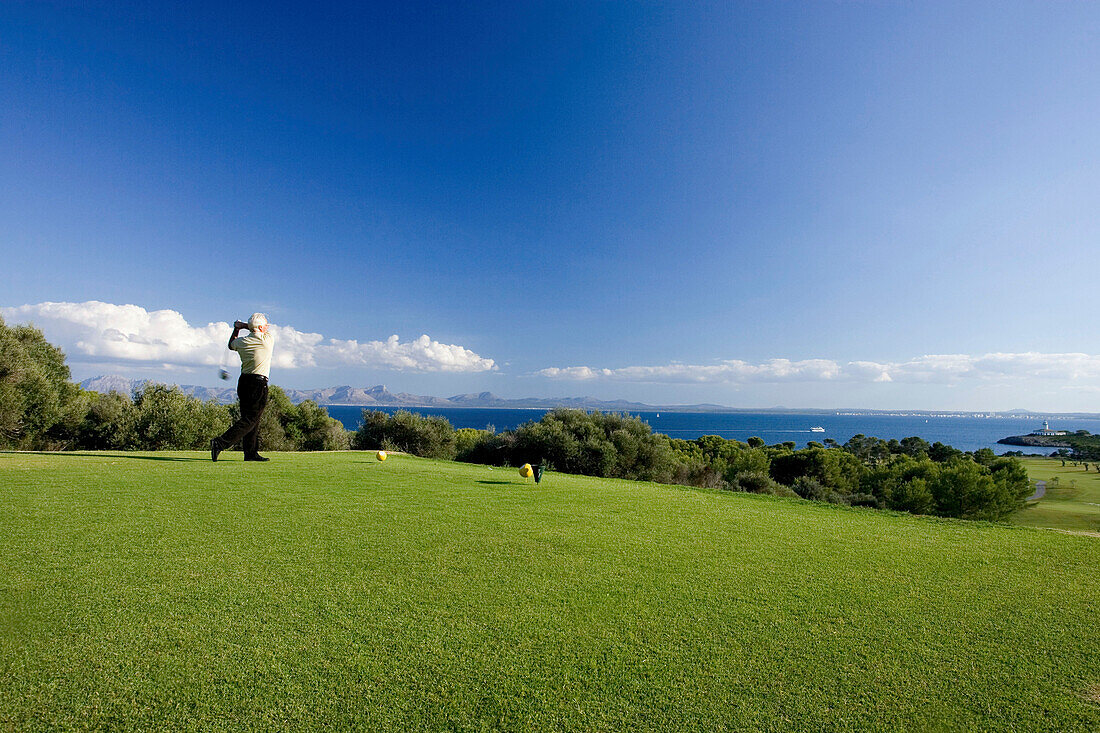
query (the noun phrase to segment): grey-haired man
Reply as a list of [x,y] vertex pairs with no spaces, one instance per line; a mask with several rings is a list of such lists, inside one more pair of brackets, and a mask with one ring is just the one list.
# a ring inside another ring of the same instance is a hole
[[[268,400],[268,380],[275,337],[270,332],[266,316],[261,313],[254,313],[247,322],[236,321],[227,348],[238,352],[242,362],[242,369],[237,388],[240,405],[240,418],[222,435],[212,439],[210,444],[212,460],[216,462],[220,452],[241,441],[245,461],[265,461],[270,460],[258,454],[258,436],[260,419]],[[240,331],[247,328],[251,332],[248,336],[238,337]]]

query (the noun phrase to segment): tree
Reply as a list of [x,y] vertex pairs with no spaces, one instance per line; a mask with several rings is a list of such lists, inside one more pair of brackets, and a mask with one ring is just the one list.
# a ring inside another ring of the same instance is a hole
[[925,456],[916,458],[901,453],[888,462],[875,467],[866,474],[863,483],[864,491],[877,497],[887,508],[919,514],[934,514],[936,507],[935,499],[928,485],[939,475],[939,464],[934,463]]
[[999,466],[996,474],[978,463],[955,457],[943,465],[937,478],[930,486],[937,505],[936,514],[967,519],[997,520],[1002,519],[1018,509],[1028,490],[1026,472],[1016,459],[1002,459],[1007,462]]
[[916,458],[927,456],[931,446],[928,442],[921,438],[916,436],[912,436],[901,439],[900,444],[901,453]]
[[757,447],[752,448],[744,447],[731,454],[728,464],[729,471],[734,474],[747,471],[752,472],[769,473],[771,461],[767,450]]
[[934,461],[942,463],[954,458],[963,456],[963,452],[937,441],[928,449],[928,456]]
[[1001,518],[1009,515],[1023,506],[1027,497],[1032,493],[1031,484],[1026,469],[1021,461],[1011,458],[999,458],[989,466],[998,489],[996,500],[998,504],[997,510]]
[[879,438],[866,436],[862,434],[858,434],[851,437],[844,445],[844,449],[864,463],[874,464],[886,459],[891,455],[887,442]]
[[989,448],[982,448],[973,452],[973,457],[976,462],[987,467],[992,465],[997,459],[997,457],[993,450]]
[[893,489],[891,498],[887,505],[890,509],[909,512],[915,514],[930,514],[934,512],[936,505],[935,499],[929,487],[926,479],[915,477],[897,484]]
[[703,483],[691,481],[689,485],[711,486],[717,482],[710,472],[717,474],[725,482],[734,482],[738,473],[745,472],[757,472],[768,474],[770,465],[769,453],[763,446],[762,439],[756,447],[749,447],[749,444],[716,436],[702,436],[692,441],[672,440],[670,444],[676,457],[687,464],[702,463],[709,467],[709,471],[698,468],[690,469],[685,473],[698,477]]
[[63,352],[47,342],[40,330],[29,326],[8,327],[0,318],[0,445],[7,447],[34,448],[62,448],[73,440],[73,434],[80,421],[80,389],[69,381],[70,375]]
[[845,495],[854,493],[859,490],[864,467],[856,457],[847,451],[821,448],[809,448],[772,458],[770,475],[780,484],[793,485],[797,477],[808,477],[814,479],[826,488]]

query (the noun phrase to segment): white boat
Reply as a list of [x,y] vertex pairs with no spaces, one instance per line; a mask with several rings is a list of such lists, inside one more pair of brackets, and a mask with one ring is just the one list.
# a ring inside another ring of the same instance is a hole
[[813,426],[815,427],[811,427],[810,431],[813,432],[817,433],[821,433],[825,432],[825,428],[820,426]]

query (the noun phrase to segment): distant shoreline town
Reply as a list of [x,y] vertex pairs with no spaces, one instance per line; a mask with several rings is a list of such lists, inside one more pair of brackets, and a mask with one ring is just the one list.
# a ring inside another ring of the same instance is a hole
[[[978,418],[1001,419],[1040,418],[1065,419],[1099,417],[1098,413],[1070,413],[1040,412],[1021,409],[997,411],[880,410],[852,408],[740,408],[708,403],[683,405],[657,405],[621,400],[601,400],[586,396],[557,398],[502,398],[490,392],[470,393],[441,397],[389,391],[385,385],[355,387],[345,385],[325,388],[303,390],[283,388],[289,399],[295,404],[308,400],[327,406],[373,407],[513,409],[551,409],[559,407],[620,412],[649,412],[653,411],[686,412],[868,416],[943,418]],[[88,378],[79,383],[82,389],[103,393],[114,391],[129,395],[150,380],[130,379],[116,374]],[[180,384],[181,391],[200,399],[229,404],[236,400],[236,387],[212,388],[202,386]]]

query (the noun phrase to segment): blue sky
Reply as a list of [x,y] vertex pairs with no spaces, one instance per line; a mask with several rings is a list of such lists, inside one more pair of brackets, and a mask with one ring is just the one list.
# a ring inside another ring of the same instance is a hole
[[0,312],[8,323],[33,321],[66,350],[76,379],[109,372],[207,385],[214,383],[218,325],[261,309],[281,328],[283,360],[272,381],[291,387],[386,383],[391,389],[443,395],[488,389],[505,396],[586,394],[659,403],[713,402],[741,406],[1100,410],[1094,258],[1100,233],[1100,75],[1100,6],[1088,3],[288,3],[5,3],[0,5]]

